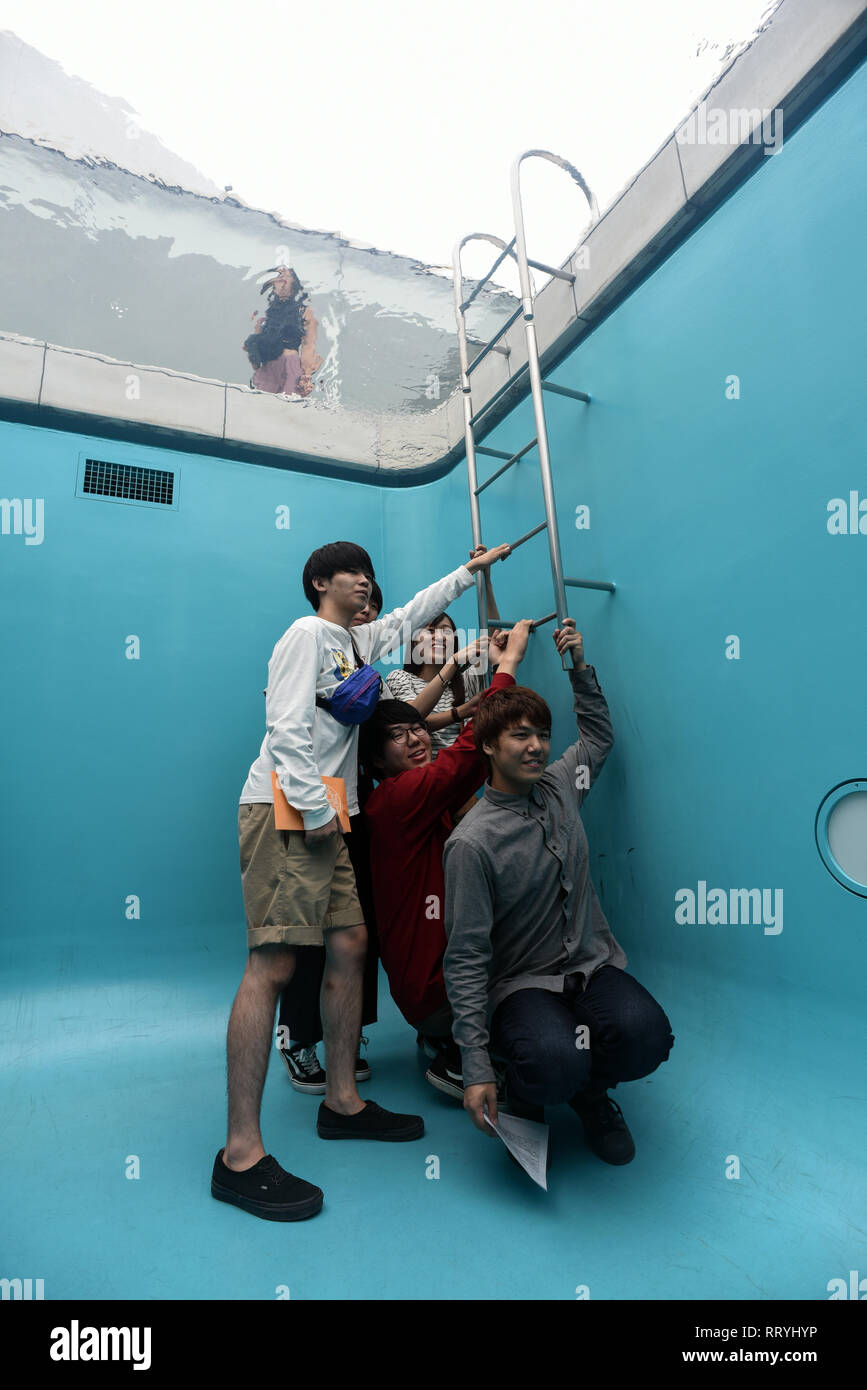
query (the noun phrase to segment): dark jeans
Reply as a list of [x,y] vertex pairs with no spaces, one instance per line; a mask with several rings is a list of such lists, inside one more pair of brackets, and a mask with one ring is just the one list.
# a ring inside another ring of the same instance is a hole
[[[523,989],[508,996],[495,1010],[491,1030],[491,1050],[506,1061],[506,1086],[518,1099],[534,1105],[553,1105],[571,1100],[578,1092],[610,1089],[619,1082],[638,1079],[652,1073],[668,1056],[674,1041],[668,1017],[646,989],[633,977],[618,967],[603,965],[584,986],[580,972],[566,977],[563,995],[537,988]],[[589,1034],[577,1035],[579,1025],[586,1025]],[[589,1046],[577,1046],[582,1036]]]
[[[323,1040],[323,1027],[319,1007],[320,993],[325,964],[325,948],[316,946],[296,947],[295,971],[291,981],[281,994],[278,1024],[288,1029],[291,1042],[311,1046]],[[378,961],[379,957],[369,860],[369,841],[363,813],[350,818],[351,832],[345,839],[355,875],[358,894],[368,935],[367,954],[363,978],[362,1027],[377,1022]]]
[[416,1025],[418,1033],[424,1036],[441,1038],[446,1037],[451,1038],[451,1033],[453,1022],[453,1015],[450,1007],[447,1003],[442,1005],[430,1015]]

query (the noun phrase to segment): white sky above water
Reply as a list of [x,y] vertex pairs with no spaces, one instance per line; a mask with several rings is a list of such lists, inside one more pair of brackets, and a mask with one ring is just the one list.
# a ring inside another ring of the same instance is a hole
[[[524,149],[542,147],[563,155],[580,169],[604,209],[661,144],[717,74],[729,47],[740,48],[775,7],[776,0],[541,0],[440,0],[434,5],[412,0],[329,0],[329,4],[223,8],[178,0],[151,0],[138,8],[97,0],[78,7],[65,0],[1,0],[0,25],[109,96],[123,98],[137,111],[139,124],[221,187],[229,184],[243,201],[307,227],[329,230],[436,265],[450,265],[453,242],[470,231],[488,231],[507,239],[513,231],[509,185],[510,162]],[[524,187],[530,256],[559,263],[572,250],[587,219],[586,203],[567,175],[540,160],[525,164]],[[495,254],[480,245],[466,252],[465,273],[479,274]],[[507,271],[497,280],[514,289],[517,281]]]

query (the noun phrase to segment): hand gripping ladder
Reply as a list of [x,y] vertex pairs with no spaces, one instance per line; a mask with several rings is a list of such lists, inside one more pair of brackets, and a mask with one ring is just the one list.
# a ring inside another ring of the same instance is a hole
[[[466,454],[474,547],[482,543],[479,495],[535,447],[538,451],[546,519],[511,544],[512,551],[543,530],[547,530],[556,611],[534,620],[533,629],[556,618],[560,627],[567,614],[565,586],[615,591],[613,582],[563,577],[543,396],[545,390],[589,404],[590,395],[543,380],[541,373],[534,315],[534,298],[529,267],[574,284],[575,275],[528,258],[520,184],[521,165],[526,158],[541,157],[567,171],[588,199],[593,223],[598,220],[598,203],[578,170],[564,159],[546,150],[527,150],[512,164],[511,183],[515,236],[507,243],[490,234],[472,233],[460,239],[453,251],[454,287],[464,413]],[[469,363],[466,311],[508,255],[517,261],[522,303]],[[484,415],[509,391],[525,380],[528,373],[537,435],[513,454],[475,444],[474,428]],[[522,314],[525,326],[528,360],[524,367],[499,388],[477,412],[473,412],[471,374],[492,350],[508,355],[510,350],[499,341]],[[501,253],[465,300],[461,253],[468,242],[478,239],[492,243]],[[476,454],[482,454],[506,460],[481,486],[477,481]],[[480,633],[486,631],[488,624],[484,577],[480,572],[476,577]],[[514,621],[497,620],[498,627],[514,627]],[[566,655],[561,658],[563,669],[568,669]]]

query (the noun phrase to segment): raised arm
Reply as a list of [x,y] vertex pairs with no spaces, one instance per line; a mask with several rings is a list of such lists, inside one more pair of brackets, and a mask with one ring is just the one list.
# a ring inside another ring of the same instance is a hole
[[[435,760],[421,767],[408,769],[389,780],[389,809],[391,815],[405,813],[407,820],[417,827],[419,835],[427,835],[430,825],[436,822],[444,812],[466,801],[483,783],[486,770],[485,760],[475,747],[472,724],[468,723],[453,744],[440,750]],[[515,680],[511,670],[502,670],[497,673],[489,689],[481,693],[481,699],[486,698],[497,689],[504,689],[515,684]]]
[[[468,665],[487,648],[487,638],[479,638],[455,654],[422,690],[407,700],[427,722],[429,730],[434,731],[455,721],[450,711],[434,711],[434,706],[459,670]],[[461,721],[468,717],[478,705],[478,695],[457,708]]]
[[396,648],[410,642],[413,631],[422,626],[438,613],[444,611],[452,601],[472,585],[475,571],[480,568],[486,568],[497,560],[506,558],[510,552],[509,545],[501,545],[474,558],[434,584],[416,594],[407,605],[353,630],[360,652],[368,663],[380,659]]
[[[408,769],[389,780],[389,814],[402,813],[405,807],[405,819],[417,826],[419,834],[426,834],[429,828],[444,812],[462,804],[484,781],[486,766],[484,759],[475,746],[472,724],[467,724],[453,744],[441,750],[435,760],[421,767]],[[514,685],[516,671],[526,651],[530,623],[522,620],[509,634],[498,632],[491,637],[491,647],[502,651],[500,666],[489,688],[481,692],[480,700],[484,700],[496,691]]]
[[[491,566],[484,570],[484,583],[486,595],[486,603],[487,615],[489,622],[496,621],[500,616],[495,597],[492,583]],[[470,551],[470,558],[473,559],[485,552],[485,548],[483,544]]]
[[596,677],[595,669],[584,662],[583,635],[575,630],[574,619],[564,619],[564,628],[556,631],[553,636],[559,653],[570,649],[576,666],[568,671],[574,698],[573,709],[577,716],[579,739],[565,751],[561,758],[549,766],[544,776],[565,779],[580,805],[599,774],[614,743],[614,738],[609,709]]

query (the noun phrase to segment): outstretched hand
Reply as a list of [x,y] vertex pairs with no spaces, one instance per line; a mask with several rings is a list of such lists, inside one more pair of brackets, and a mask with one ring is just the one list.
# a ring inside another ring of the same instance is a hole
[[476,548],[466,566],[472,574],[481,569],[486,569],[496,561],[506,559],[511,552],[511,545],[504,544],[485,551],[481,546]]

